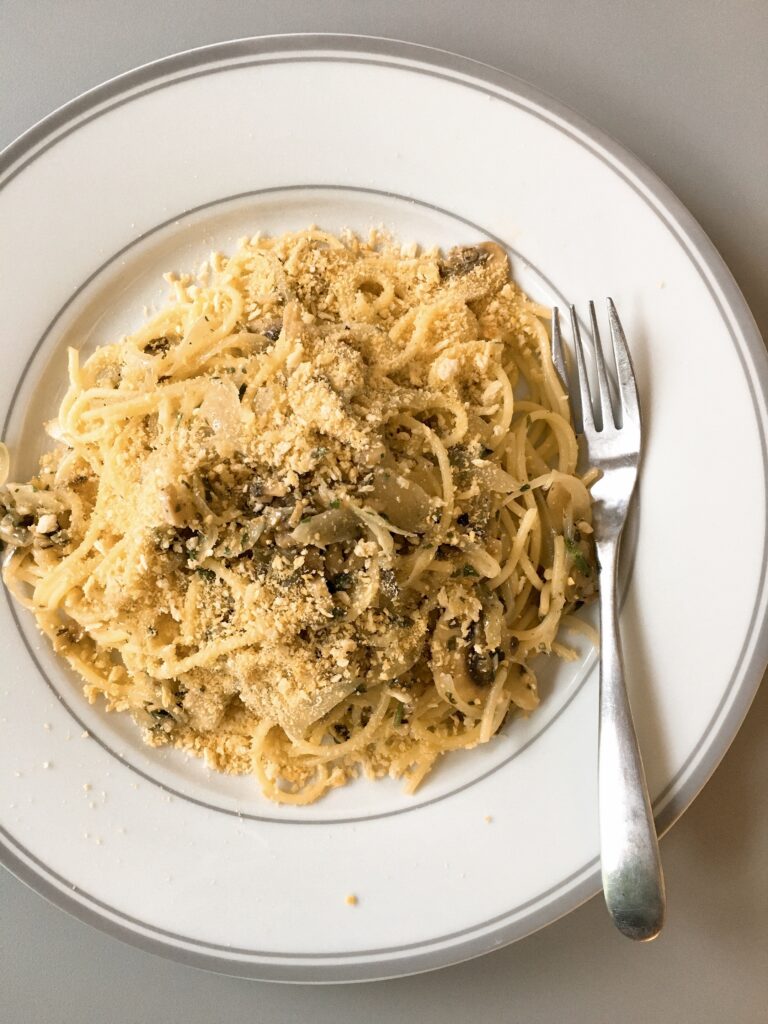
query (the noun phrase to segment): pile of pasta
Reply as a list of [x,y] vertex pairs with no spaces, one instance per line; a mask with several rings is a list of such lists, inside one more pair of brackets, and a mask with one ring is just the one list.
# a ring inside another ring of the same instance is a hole
[[533,662],[538,655],[575,656],[562,631],[586,628],[570,613],[596,591],[588,475],[580,475],[568,400],[551,360],[545,310],[528,299],[512,280],[505,251],[489,241],[444,252],[401,246],[384,236],[333,235],[313,229],[276,237],[246,238],[230,258],[217,253],[194,275],[169,275],[170,302],[135,333],[94,350],[85,360],[69,350],[69,387],[49,432],[56,442],[29,483],[5,483],[0,489],[0,536],[5,546],[4,581],[82,680],[87,698],[132,715],[149,744],[183,747],[221,771],[253,773],[273,801],[307,803],[358,775],[402,777],[412,792],[443,753],[488,742],[514,713],[529,714],[539,702]]

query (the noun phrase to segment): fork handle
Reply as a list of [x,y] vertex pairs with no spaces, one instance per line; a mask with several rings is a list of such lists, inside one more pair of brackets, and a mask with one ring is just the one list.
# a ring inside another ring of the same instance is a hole
[[657,936],[663,925],[665,910],[665,892],[657,838],[645,777],[625,685],[617,606],[617,572],[619,539],[597,543],[597,552],[600,565],[600,621],[601,627],[598,776],[602,879],[606,905],[618,929],[627,937],[638,940],[650,940]]

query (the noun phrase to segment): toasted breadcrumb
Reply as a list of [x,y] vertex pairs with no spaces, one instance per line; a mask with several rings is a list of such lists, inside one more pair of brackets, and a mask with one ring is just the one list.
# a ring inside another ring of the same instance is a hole
[[305,804],[357,775],[405,777],[414,790],[444,751],[489,741],[512,711],[532,712],[540,699],[526,659],[544,651],[576,656],[555,640],[562,613],[594,592],[589,495],[575,472],[576,444],[540,317],[547,317],[510,279],[507,255],[495,242],[459,247],[447,253],[399,245],[376,231],[366,241],[312,229],[275,238],[247,237],[231,257],[214,252],[196,274],[168,273],[171,304],[131,336],[98,348],[85,360],[70,350],[69,390],[49,431],[57,442],[30,483],[0,485],[0,538],[14,550],[5,579],[17,589],[29,588],[39,626],[83,679],[86,698],[134,716],[148,745],[184,748],[217,771],[255,774],[268,797]]

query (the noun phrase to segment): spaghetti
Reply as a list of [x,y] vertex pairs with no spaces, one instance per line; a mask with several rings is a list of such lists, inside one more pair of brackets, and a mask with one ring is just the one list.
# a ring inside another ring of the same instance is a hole
[[[560,637],[568,611],[595,591],[590,494],[576,468],[577,448],[566,396],[550,358],[545,309],[532,303],[510,279],[506,254],[492,242],[442,253],[403,248],[383,237],[336,236],[316,230],[244,241],[231,259],[216,253],[195,277],[168,275],[173,301],[134,334],[96,349],[85,362],[69,350],[69,387],[49,431],[57,446],[43,457],[34,480],[0,486],[0,523],[6,584],[81,678],[89,701],[103,697],[108,710],[129,710],[151,745],[171,744],[203,756],[218,770],[254,773],[268,797],[284,803],[308,803],[357,774],[403,777],[413,791],[444,752],[488,742],[512,712],[530,713],[539,702],[532,658],[541,653],[576,656]],[[7,450],[0,445],[0,472],[7,473]]]

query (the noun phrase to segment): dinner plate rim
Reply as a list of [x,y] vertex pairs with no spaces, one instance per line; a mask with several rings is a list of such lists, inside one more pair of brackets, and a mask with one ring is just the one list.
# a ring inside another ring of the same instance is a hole
[[[677,196],[631,151],[566,105],[518,77],[480,61],[426,45],[377,36],[324,33],[294,33],[237,38],[180,51],[119,74],[73,98],[42,118],[0,151],[0,190],[72,127],[80,125],[85,114],[122,95],[129,101],[133,89],[166,78],[176,82],[178,74],[222,59],[263,55],[273,52],[318,52],[321,58],[336,53],[351,59],[358,54],[426,65],[437,74],[464,75],[496,87],[546,111],[611,157],[615,164],[635,176],[690,244],[675,231],[689,258],[705,267],[722,293],[724,304],[753,362],[754,374],[746,373],[758,420],[764,463],[766,459],[765,417],[760,420],[759,396],[768,401],[768,359],[758,327],[733,276],[709,237]],[[148,935],[114,920],[57,887],[48,876],[54,874],[43,864],[33,868],[0,839],[0,860],[15,876],[60,908],[114,936],[140,948],[219,973],[265,979],[262,962],[243,961],[183,947],[156,935]],[[283,968],[279,957],[270,963],[271,981],[318,983],[391,977],[424,971],[469,959],[522,936],[495,934],[473,936],[446,949],[427,940],[407,958],[390,958],[375,962],[364,956],[306,966],[303,977],[297,977],[297,958],[286,955]],[[755,608],[741,655],[752,642],[752,652],[740,671],[741,679],[732,703],[710,743],[705,757],[655,817],[660,834],[667,831],[700,792],[730,746],[752,703],[768,662],[768,609],[759,617]],[[543,919],[527,927],[526,936],[575,908],[599,890],[599,864],[592,864],[575,886],[540,912]]]

